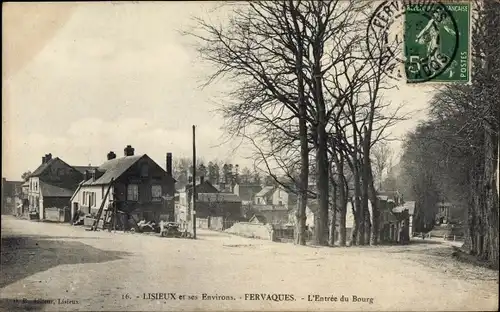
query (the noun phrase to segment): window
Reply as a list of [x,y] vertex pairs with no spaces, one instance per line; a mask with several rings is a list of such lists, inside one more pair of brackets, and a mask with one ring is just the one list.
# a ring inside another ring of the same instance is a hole
[[129,184],[127,188],[127,200],[132,201],[138,201],[139,197],[138,186],[137,184]]
[[148,175],[148,164],[143,164],[141,167],[141,177],[147,177]]
[[83,205],[86,205],[87,203],[87,193],[85,190],[82,195],[83,196],[82,201]]
[[162,193],[162,189],[161,185],[152,185],[151,189],[152,195],[152,201],[161,201]]

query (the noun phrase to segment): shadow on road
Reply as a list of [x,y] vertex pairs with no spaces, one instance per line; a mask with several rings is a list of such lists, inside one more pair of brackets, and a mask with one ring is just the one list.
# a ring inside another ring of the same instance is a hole
[[1,258],[0,289],[10,284],[34,274],[44,271],[57,266],[66,264],[99,263],[121,259],[131,254],[126,252],[108,251],[104,251],[82,243],[74,241],[61,240],[61,238],[68,239],[73,239],[77,237],[61,237],[57,238],[48,236],[44,237],[24,236],[10,236],[1,238]]

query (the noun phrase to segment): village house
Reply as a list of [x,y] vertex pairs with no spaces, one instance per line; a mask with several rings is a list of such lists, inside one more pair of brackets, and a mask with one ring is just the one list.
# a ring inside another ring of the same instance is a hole
[[87,171],[85,179],[71,198],[72,220],[77,211],[89,217],[97,213],[102,204],[105,211],[112,208],[121,216],[117,219],[121,226],[129,227],[129,217],[136,221],[142,220],[159,222],[161,220],[174,221],[174,204],[175,180],[172,176],[172,153],[166,153],[166,171],[146,154],[134,155],[134,149],[129,144],[124,150],[124,156],[117,158],[115,152],[108,152],[106,161],[96,169]]
[[241,199],[235,194],[218,192],[220,193],[199,193],[196,204],[196,216],[199,221],[199,225],[205,218],[206,222],[206,228],[218,230],[223,230],[231,226],[234,222],[243,221],[241,213]]
[[23,216],[21,217],[27,216],[27,215],[29,211],[29,202],[28,198],[29,188],[29,178],[21,184],[20,203],[20,207],[18,207],[18,213],[17,211],[18,216]]
[[262,190],[262,186],[258,184],[239,184],[237,183],[233,189],[233,193],[237,195],[241,199],[242,203],[242,213],[241,211],[242,216],[249,218],[253,215],[253,209],[254,199],[257,194]]
[[[191,221],[192,192],[192,177],[188,177],[188,183],[183,190],[178,190],[178,196],[175,203],[175,221],[180,224],[184,226]],[[219,193],[219,190],[209,181],[204,179],[204,177],[200,177],[197,179],[196,190],[196,194],[205,193],[205,194],[212,193]]]
[[[52,158],[52,154],[49,153],[42,157],[42,162],[38,168],[29,176],[28,183],[28,198],[30,218],[36,218],[42,220],[65,221],[69,221],[69,211],[70,199],[73,193],[83,179],[82,173],[59,158]],[[65,208],[68,212],[64,212]]]
[[17,208],[21,203],[21,197],[22,187],[23,181],[9,181],[2,177],[2,203],[1,214],[18,214]]
[[255,206],[267,205],[282,206],[287,210],[292,207],[296,203],[297,197],[295,194],[288,191],[282,186],[264,186],[256,195],[255,193],[254,202]]
[[255,196],[262,190],[262,186],[258,184],[236,184],[233,191],[241,200],[242,201],[242,205],[251,205],[254,201]]
[[255,195],[254,201],[251,213],[255,213],[264,217],[268,223],[275,224],[285,224],[289,222],[289,218],[290,210],[294,209],[297,201],[297,197],[294,193],[289,192],[282,186],[264,186],[260,192]]

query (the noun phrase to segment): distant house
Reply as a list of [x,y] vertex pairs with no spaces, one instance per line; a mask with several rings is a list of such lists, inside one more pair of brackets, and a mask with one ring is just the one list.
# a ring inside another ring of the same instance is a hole
[[296,194],[290,192],[281,186],[264,186],[260,192],[255,195],[254,202],[252,209],[253,212],[264,216],[269,223],[277,224],[275,223],[285,224],[289,222],[289,217],[290,211],[296,208],[297,198]]
[[46,220],[46,208],[60,209],[65,207],[69,209],[70,199],[73,193],[77,188],[79,183],[83,180],[83,174],[72,166],[68,164],[58,157],[52,159],[52,154],[47,154],[42,157],[42,162],[38,168],[30,175],[28,182],[28,199],[30,212],[37,213],[40,220]]
[[254,205],[265,205],[284,206],[287,210],[297,203],[297,196],[289,191],[285,190],[285,188],[281,186],[264,186],[255,196],[254,201]]
[[199,193],[198,198],[196,204],[196,216],[200,218],[215,217],[222,217],[226,220],[241,220],[241,200],[236,194],[228,193]]
[[111,204],[116,205],[116,210],[122,217],[121,224],[128,227],[126,218],[132,217],[137,221],[141,219],[158,222],[161,220],[174,221],[174,206],[175,180],[172,176],[172,153],[167,153],[166,171],[146,154],[140,155],[134,155],[134,149],[129,144],[124,150],[124,156],[117,158],[114,152],[108,153],[106,162],[94,170],[87,171],[85,179],[71,198],[72,220],[77,210],[86,215],[97,213],[102,203],[105,210],[112,208]]
[[405,202],[399,206],[393,208],[392,211],[398,218],[399,222],[399,227],[403,226],[410,238],[413,234],[413,219],[415,211],[415,201],[408,201],[406,202]]
[[[202,193],[219,193],[219,191],[211,182],[207,180],[203,177],[199,177],[198,182],[196,186],[196,192],[197,194]],[[191,182],[187,184],[185,188],[186,191],[189,192],[192,190],[192,181],[189,181]]]
[[253,203],[256,196],[262,189],[262,186],[257,184],[236,184],[233,191],[242,201],[242,205],[249,205]]
[[[192,177],[189,177],[189,181],[187,185],[182,190],[178,190],[178,195],[175,201],[175,221],[179,223],[184,226],[191,220],[192,193],[193,184],[192,181]],[[204,179],[204,177],[199,177],[196,186],[196,194],[205,193],[219,193],[219,190],[209,181]]]
[[435,218],[435,225],[459,224],[465,223],[467,219],[466,214],[466,207],[457,203],[451,202],[444,201],[437,203],[437,212]]
[[272,205],[273,199],[273,195],[275,188],[274,186],[264,186],[255,196],[254,200],[254,204],[257,205]]
[[17,208],[21,201],[21,187],[24,181],[9,181],[2,177],[2,203],[1,214],[17,214]]
[[18,208],[18,215],[20,216],[24,216],[28,214],[29,210],[29,184],[29,180],[28,178],[21,186],[21,192],[20,197],[21,203],[21,207]]
[[[196,186],[197,199],[196,204],[196,218],[203,219],[220,217],[224,220],[241,220],[242,217],[241,212],[242,200],[235,194],[227,192],[219,192],[217,188],[208,181],[203,178],[205,177],[200,177],[199,182]],[[189,183],[184,192],[179,192],[179,199],[176,203],[176,221],[185,227],[191,220],[192,210],[192,202],[193,190],[192,183]],[[209,226],[209,220],[206,226]]]

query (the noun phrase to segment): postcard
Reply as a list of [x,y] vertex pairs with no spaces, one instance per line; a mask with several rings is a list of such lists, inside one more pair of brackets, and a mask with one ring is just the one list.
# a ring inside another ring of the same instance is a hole
[[347,0],[283,1],[209,1],[5,2],[2,7],[2,188],[0,310],[14,311],[498,311],[499,217],[499,170],[500,2],[492,0],[391,0],[383,1]]

